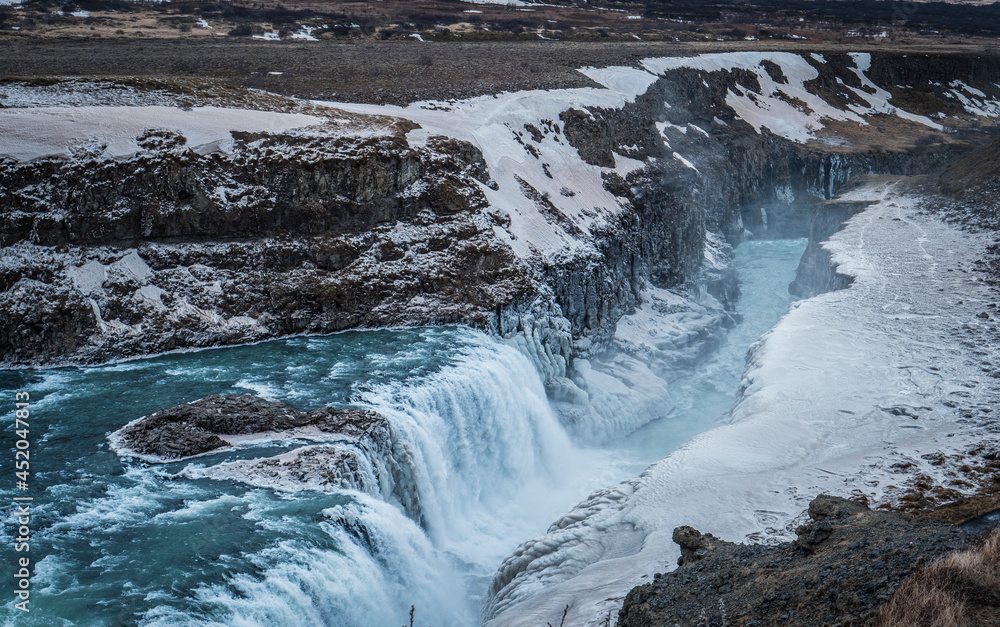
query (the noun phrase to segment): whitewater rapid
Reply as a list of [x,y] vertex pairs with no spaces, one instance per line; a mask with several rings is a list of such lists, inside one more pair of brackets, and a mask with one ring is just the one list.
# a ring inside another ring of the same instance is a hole
[[[36,510],[43,525],[36,536],[40,552],[36,579],[47,600],[28,621],[42,626],[69,619],[74,625],[106,624],[110,618],[152,625],[382,625],[404,620],[412,604],[434,625],[468,625],[477,622],[482,590],[496,565],[520,538],[536,534],[586,489],[586,459],[571,444],[546,399],[542,383],[530,361],[516,349],[472,330],[454,328],[345,334],[162,357],[100,368],[5,373],[5,384],[31,392],[46,435],[38,454],[47,479]],[[368,407],[387,417],[408,449],[411,487],[418,495],[422,521],[407,518],[400,504],[352,490],[325,493],[277,484],[275,491],[210,479],[212,466],[294,450],[313,441],[276,439],[183,463],[150,466],[138,460],[122,462],[107,450],[104,435],[122,424],[120,416],[141,414],[210,393],[250,391],[307,408],[326,404]],[[87,617],[81,608],[104,599],[120,599],[121,605]],[[148,571],[133,573],[136,564],[147,564]]]

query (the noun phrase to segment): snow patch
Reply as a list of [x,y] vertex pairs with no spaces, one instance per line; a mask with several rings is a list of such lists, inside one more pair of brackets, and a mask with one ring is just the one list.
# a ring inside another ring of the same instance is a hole
[[[823,120],[843,120],[866,124],[865,115],[882,114],[893,115],[937,129],[942,127],[926,117],[911,114],[889,104],[890,93],[873,84],[864,73],[870,68],[870,55],[858,53],[852,55],[857,67],[851,69],[869,91],[849,88],[869,106],[851,105],[847,111],[836,108],[808,90],[805,83],[819,77],[818,70],[798,54],[780,52],[736,52],[705,54],[693,57],[649,58],[642,62],[643,67],[659,76],[678,69],[700,70],[707,73],[742,69],[754,73],[760,86],[759,93],[744,86],[733,86],[727,90],[726,103],[741,118],[760,132],[765,128],[782,137],[802,144],[815,137],[815,133],[824,127]],[[764,66],[766,61],[778,66],[786,82],[777,82]]]
[[645,93],[658,77],[650,72],[634,68],[618,67],[607,67],[603,68],[588,67],[577,70],[597,83],[611,90],[624,95],[630,101]]
[[111,264],[109,268],[118,271],[135,280],[141,283],[149,279],[153,273],[151,269],[135,250],[131,250],[127,254],[117,261]]
[[[645,71],[627,67],[582,69],[583,74],[608,87],[526,91],[493,95],[455,101],[423,101],[403,107],[348,103],[316,103],[352,112],[409,119],[421,125],[406,135],[411,146],[422,146],[433,136],[446,136],[469,142],[481,150],[497,189],[482,185],[482,190],[492,207],[509,216],[510,226],[494,225],[494,232],[520,256],[572,254],[593,250],[591,230],[606,224],[607,218],[623,210],[619,200],[604,188],[604,169],[586,163],[563,136],[560,114],[571,108],[586,112],[591,108],[621,108],[647,90],[656,77]],[[622,161],[630,171],[639,164]]]
[[101,289],[104,283],[107,279],[107,267],[95,260],[78,267],[71,267],[67,269],[67,274],[73,283],[75,288],[84,294],[90,294]]
[[695,172],[699,172],[697,168],[688,160],[678,153],[674,151],[672,154],[673,158],[677,160],[687,167],[695,171]]
[[954,88],[944,94],[959,101],[967,112],[973,115],[984,117],[1000,117],[1000,100],[989,98],[986,93],[979,89],[970,86],[959,80],[954,80],[949,85]]
[[140,150],[135,139],[149,129],[174,131],[187,138],[187,145],[197,149],[207,148],[229,152],[232,148],[232,131],[267,132],[281,132],[323,123],[324,119],[309,115],[211,107],[198,107],[188,111],[173,107],[160,106],[118,107],[81,106],[77,107],[12,108],[0,109],[0,153],[24,162],[44,157],[72,157],[78,145],[88,146],[103,158],[119,158],[131,156]]
[[851,53],[850,56],[855,60],[856,68],[848,68],[858,77],[862,84],[861,89],[846,85],[856,96],[870,104],[867,108],[854,104],[849,104],[848,108],[861,115],[871,115],[879,113],[895,116],[930,127],[936,130],[943,130],[942,126],[926,117],[908,113],[889,104],[891,96],[889,92],[874,84],[865,73],[871,68],[871,53]]
[[162,300],[162,296],[165,292],[161,289],[153,285],[146,285],[136,290],[134,297],[135,299],[152,307],[157,310],[165,310],[166,308]]
[[708,132],[697,126],[689,123],[687,127],[696,131],[700,133],[706,137],[707,138],[711,137],[710,136]]
[[617,153],[612,153],[615,159],[615,168],[606,168],[605,171],[617,173],[624,178],[631,173],[642,169],[647,165],[645,162],[623,156]]
[[301,25],[300,30],[290,35],[290,38],[305,41],[319,41],[312,33],[318,28],[305,25]]

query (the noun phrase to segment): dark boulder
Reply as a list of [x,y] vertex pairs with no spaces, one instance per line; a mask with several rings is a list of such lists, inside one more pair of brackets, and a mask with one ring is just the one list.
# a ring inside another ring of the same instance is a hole
[[214,395],[189,403],[162,410],[126,425],[112,436],[123,452],[155,456],[168,459],[180,459],[227,447],[231,444],[221,436],[234,436],[286,431],[290,429],[311,426],[325,432],[359,436],[380,428],[389,429],[385,419],[373,412],[367,410],[322,408],[306,412],[300,412],[281,402],[271,401],[250,394],[240,395]]

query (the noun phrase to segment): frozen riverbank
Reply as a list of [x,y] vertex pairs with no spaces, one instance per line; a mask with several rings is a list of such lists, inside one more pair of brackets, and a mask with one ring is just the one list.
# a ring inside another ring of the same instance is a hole
[[[601,494],[604,507],[595,508],[585,502],[543,536],[522,546],[502,570],[491,625],[534,625],[559,616],[568,604],[570,625],[598,625],[617,610],[626,591],[656,573],[672,568],[680,552],[670,537],[675,527],[688,524],[727,540],[766,542],[787,539],[810,499],[818,493],[863,494],[877,504],[900,498],[910,478],[922,473],[939,482],[949,481],[950,464],[934,465],[927,455],[965,452],[983,434],[978,412],[996,395],[988,344],[981,343],[995,323],[985,311],[992,295],[972,265],[985,254],[988,238],[963,232],[921,212],[922,199],[907,192],[902,181],[884,179],[852,192],[852,198],[873,203],[855,218],[827,244],[840,272],[854,276],[852,287],[798,303],[752,350],[742,384],[744,390],[728,424],[704,433],[633,480]],[[980,343],[974,351],[962,341]]]

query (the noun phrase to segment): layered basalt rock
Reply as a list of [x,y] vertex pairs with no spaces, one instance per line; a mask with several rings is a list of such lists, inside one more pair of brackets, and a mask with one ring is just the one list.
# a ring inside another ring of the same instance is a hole
[[182,348],[233,344],[296,333],[325,333],[349,328],[466,322],[484,328],[491,313],[533,289],[526,269],[493,236],[491,219],[477,216],[484,203],[479,185],[491,183],[476,149],[440,137],[419,152],[408,147],[402,137],[405,127],[373,138],[350,137],[331,142],[316,137],[276,136],[238,138],[232,153],[202,155],[178,141],[152,147],[125,161],[52,159],[21,164],[7,162],[0,220],[4,245],[0,254],[0,302],[6,314],[0,325],[0,361],[7,364],[97,362]]
[[[0,363],[14,365],[98,362],[183,348],[232,344],[291,334],[329,332],[354,327],[451,323],[467,323],[504,337],[521,336],[542,356],[537,364],[546,376],[565,376],[575,356],[591,357],[613,346],[617,321],[640,306],[647,287],[687,292],[704,287],[727,308],[737,297],[733,271],[702,271],[708,233],[721,234],[731,246],[748,236],[806,235],[811,205],[831,197],[849,177],[868,172],[910,174],[946,162],[982,135],[962,131],[974,119],[950,92],[955,76],[973,76],[980,86],[1000,81],[997,59],[952,54],[945,63],[874,54],[868,75],[892,93],[893,102],[920,115],[947,115],[950,126],[941,132],[880,114],[864,127],[831,124],[826,134],[802,145],[749,125],[727,104],[728,91],[760,88],[758,77],[749,71],[677,69],[655,79],[644,93],[618,108],[570,107],[546,123],[589,165],[604,168],[603,185],[622,205],[600,217],[576,247],[554,255],[516,255],[502,235],[512,217],[489,206],[484,193],[497,187],[482,154],[468,142],[433,136],[410,145],[414,122],[381,118],[358,131],[268,134],[233,132],[233,151],[201,153],[174,132],[156,131],[138,137],[139,153],[124,160],[104,160],[83,152],[71,159],[45,159],[29,163],[3,162],[5,194],[0,194],[0,305],[8,315],[0,323]],[[836,107],[855,105],[849,88],[864,89],[849,55],[826,52],[824,62],[812,62],[820,76],[806,86]],[[534,189],[538,209],[575,234],[575,218],[553,213],[550,201]],[[548,130],[527,124],[522,133],[526,159]],[[642,166],[628,172],[617,167],[622,158]],[[786,79],[772,63],[775,81]]]
[[481,155],[468,145],[441,138],[421,153],[406,145],[404,128],[390,129],[374,137],[266,135],[234,132],[234,152],[201,154],[196,148],[188,147],[183,136],[163,130],[154,135],[170,141],[148,143],[151,132],[138,138],[140,153],[121,161],[86,156],[69,161],[53,158],[25,163],[1,162],[8,194],[0,198],[0,246],[26,241],[40,246],[79,245],[133,245],[139,242],[265,237],[275,235],[352,234],[366,231],[379,224],[413,218],[426,208],[444,216],[486,205],[475,181],[490,183]]

